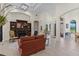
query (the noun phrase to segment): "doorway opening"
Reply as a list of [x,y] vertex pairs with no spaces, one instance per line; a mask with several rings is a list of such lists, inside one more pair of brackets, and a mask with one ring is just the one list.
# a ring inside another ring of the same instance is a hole
[[72,20],[70,23],[70,32],[72,33],[76,33],[76,20]]
[[34,21],[34,35],[38,35],[39,29],[39,21]]
[[0,28],[0,42],[2,42],[3,38],[2,37],[3,33],[2,35],[2,25]]

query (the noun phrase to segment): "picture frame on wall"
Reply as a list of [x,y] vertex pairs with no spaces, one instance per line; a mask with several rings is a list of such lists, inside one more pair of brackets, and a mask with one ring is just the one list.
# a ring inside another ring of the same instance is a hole
[[21,24],[19,23],[17,23],[17,28],[21,28]]
[[67,30],[69,25],[67,24],[66,24],[66,25]]

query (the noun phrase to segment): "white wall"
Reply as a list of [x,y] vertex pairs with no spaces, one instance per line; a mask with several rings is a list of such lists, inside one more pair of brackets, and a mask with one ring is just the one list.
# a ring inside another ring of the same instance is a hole
[[[57,20],[58,22],[59,20],[57,16],[56,18],[56,4],[51,4],[47,3],[45,4],[41,4],[43,5],[39,7],[38,10],[38,19],[39,19],[41,24],[39,25],[42,26],[43,26],[43,31],[41,32],[45,32],[44,31],[46,24],[51,24],[52,25],[51,28],[51,36],[55,35],[54,34],[54,23],[56,22],[58,24]],[[59,29],[56,30],[58,31]],[[56,26],[58,27],[58,25]],[[59,34],[58,33],[58,35],[59,35]]]

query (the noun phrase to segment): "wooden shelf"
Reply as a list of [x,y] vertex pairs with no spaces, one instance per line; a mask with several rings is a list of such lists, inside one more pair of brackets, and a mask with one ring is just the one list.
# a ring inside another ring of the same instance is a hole
[[19,37],[19,34],[18,34],[20,31],[20,34],[24,34],[23,33],[27,35],[25,36],[31,36],[31,23],[27,23],[29,22],[22,20],[18,20],[15,22],[10,22],[10,30],[14,31],[15,32],[15,36]]

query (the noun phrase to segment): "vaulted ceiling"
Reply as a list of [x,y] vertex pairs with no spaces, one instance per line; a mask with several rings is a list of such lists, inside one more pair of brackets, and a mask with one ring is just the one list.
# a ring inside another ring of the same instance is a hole
[[3,4],[4,6],[11,5],[15,7],[15,8],[20,10],[33,12],[36,11],[39,6],[43,4],[39,3],[40,4],[36,3],[5,3]]
[[[27,11],[31,12],[35,14],[37,14],[45,12],[52,14],[57,14],[55,15],[59,14],[57,13],[62,14],[67,11],[77,7],[79,6],[79,4],[62,4],[54,3],[56,4],[52,3],[5,3],[3,4],[4,6],[11,5],[15,7],[15,8],[23,11]],[[63,10],[61,13],[59,9]],[[73,5],[73,6],[72,7],[72,5]]]

